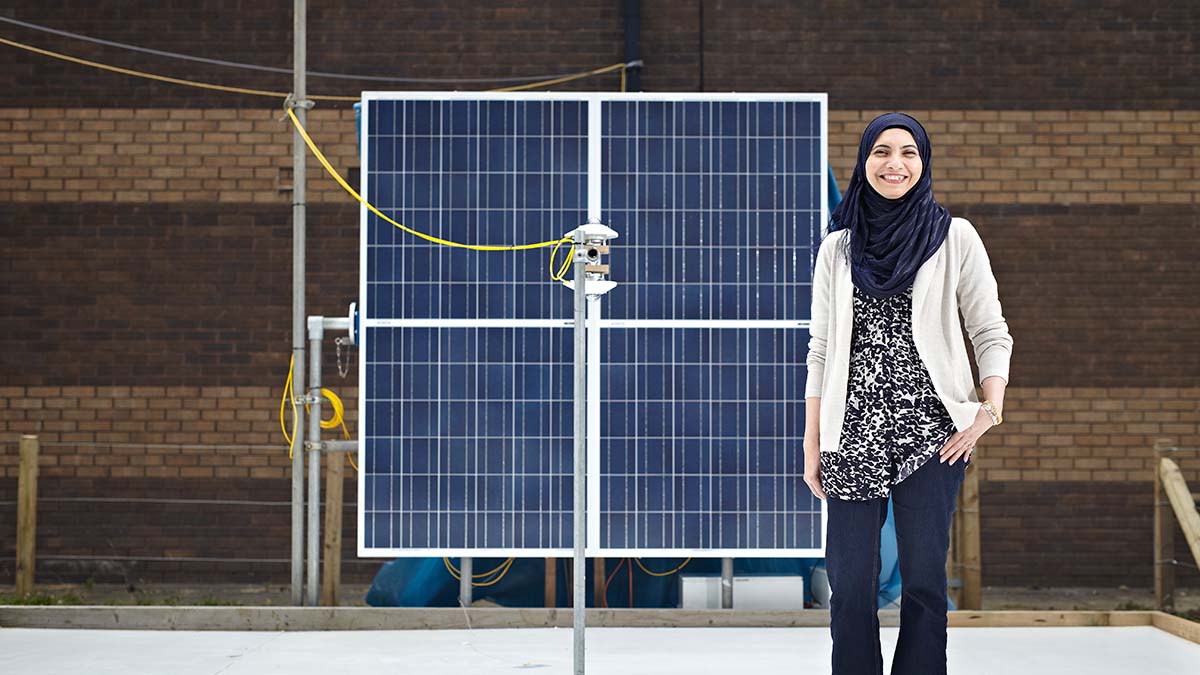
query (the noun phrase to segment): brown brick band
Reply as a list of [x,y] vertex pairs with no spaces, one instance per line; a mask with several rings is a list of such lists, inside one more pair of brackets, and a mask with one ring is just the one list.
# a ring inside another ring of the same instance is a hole
[[[0,113],[0,202],[184,202],[290,203],[291,127],[275,110],[107,108],[1,108]],[[934,177],[938,197],[949,204],[1193,204],[1200,200],[1200,180],[1194,148],[1200,146],[1200,110],[1107,110],[1099,111],[910,109],[925,125],[935,146]],[[308,125],[316,141],[343,176],[359,164],[353,113],[348,106],[312,111]],[[862,129],[877,111],[833,109],[830,114],[830,160],[842,186],[848,180]],[[311,160],[309,202],[342,204],[352,199]]]

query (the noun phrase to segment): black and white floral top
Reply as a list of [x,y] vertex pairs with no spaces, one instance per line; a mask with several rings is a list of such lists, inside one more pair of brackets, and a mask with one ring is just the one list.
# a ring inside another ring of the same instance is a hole
[[903,292],[880,300],[854,287],[853,310],[853,331],[846,407],[839,452],[822,452],[820,482],[827,495],[841,500],[863,500],[887,496],[892,486],[908,477],[927,460],[934,457],[956,431],[953,421],[934,389],[930,375],[918,354],[912,334],[912,285]]

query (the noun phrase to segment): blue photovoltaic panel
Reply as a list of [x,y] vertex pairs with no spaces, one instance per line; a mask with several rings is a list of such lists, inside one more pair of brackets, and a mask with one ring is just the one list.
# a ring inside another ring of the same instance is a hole
[[[541,551],[572,546],[572,369],[570,292],[547,278],[548,249],[508,252],[484,252],[438,245],[413,236],[364,210],[361,293],[363,299],[360,402],[363,448],[360,552],[365,555],[399,555],[452,550]],[[587,190],[586,101],[545,98],[541,100],[437,98],[418,95],[364,97],[363,186],[364,197],[394,220],[435,237],[468,244],[511,245],[556,240],[585,221]]]
[[825,180],[822,101],[605,101],[602,115],[603,221],[621,234],[611,258],[614,279],[623,284],[605,298],[605,318],[614,324],[601,337],[600,547],[615,550],[685,550],[691,554],[745,550],[822,549],[822,507],[803,481],[804,382],[813,257],[822,227]]
[[821,104],[814,101],[607,101],[603,106],[603,220],[620,234],[611,259],[615,279],[627,286],[605,298],[605,319],[804,319],[810,310],[811,250],[814,234],[819,242],[824,176],[822,169]]
[[[420,231],[454,241],[504,245],[554,240],[586,221],[591,212],[620,234],[608,259],[617,288],[604,297],[589,334],[589,427],[589,510],[589,555],[791,555],[822,550],[823,511],[802,480],[805,361],[813,259],[825,212],[824,97],[599,95],[412,94],[365,95],[362,138],[364,195],[389,216]],[[479,252],[434,245],[401,231],[363,209],[360,380],[361,457],[360,555],[567,555],[572,544],[572,293],[547,279],[549,251]]]
[[[586,102],[554,100],[371,100],[366,103],[364,190],[373,204],[390,217],[411,228],[447,240],[473,244],[512,245],[554,240],[586,221]],[[366,315],[372,319],[414,318],[431,319],[478,318],[515,319],[571,318],[572,302],[560,286],[547,282],[547,249],[491,253],[437,245],[408,234],[374,215],[366,213]]]
[[366,435],[363,542],[367,549],[511,549],[572,546],[572,350],[570,329],[487,327],[367,327],[366,332],[368,408],[364,412]]

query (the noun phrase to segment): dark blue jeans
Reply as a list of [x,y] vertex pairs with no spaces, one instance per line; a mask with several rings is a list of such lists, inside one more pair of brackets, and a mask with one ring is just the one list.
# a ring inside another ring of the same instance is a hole
[[[966,465],[962,458],[950,466],[935,455],[891,490],[902,585],[901,624],[891,671],[892,675],[942,675],[946,674],[947,620],[947,580],[945,568],[949,544],[949,528]],[[883,675],[877,601],[880,569],[880,531],[887,518],[889,496],[863,501],[849,501],[828,497],[826,567],[830,588],[833,675]]]

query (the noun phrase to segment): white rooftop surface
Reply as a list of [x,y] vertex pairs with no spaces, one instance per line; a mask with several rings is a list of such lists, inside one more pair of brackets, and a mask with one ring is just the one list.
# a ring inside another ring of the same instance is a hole
[[[539,628],[527,629],[429,630],[333,632],[194,632],[51,629],[0,629],[0,671],[8,675],[37,674],[168,673],[175,675],[226,675],[272,673],[307,674],[418,672],[431,675],[510,673],[515,672],[572,673],[572,630]],[[1115,627],[951,628],[949,634],[949,673],[987,675],[1193,673],[1200,663],[1200,646],[1151,626]],[[594,628],[587,631],[587,673],[597,675],[679,673],[830,673],[828,628],[733,628]],[[885,667],[887,673],[899,629],[881,629]]]

